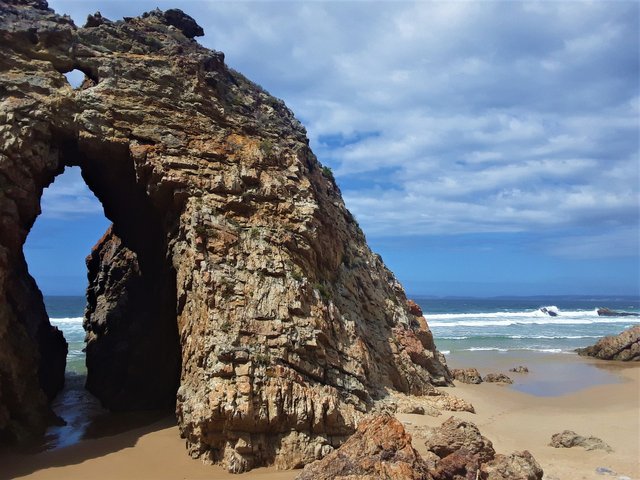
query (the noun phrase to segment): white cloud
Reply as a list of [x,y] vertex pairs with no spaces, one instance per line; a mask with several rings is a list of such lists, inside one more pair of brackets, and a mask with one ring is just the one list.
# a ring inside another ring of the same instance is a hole
[[63,174],[56,177],[54,183],[44,190],[41,202],[42,216],[45,218],[71,218],[89,215],[103,215],[103,210],[102,206],[98,200],[88,188],[81,176],[79,167],[68,167]]
[[637,38],[640,5],[636,2],[283,2],[187,2],[183,1],[83,3],[53,0],[51,6],[81,18],[103,5],[105,16],[135,15],[146,9],[180,7],[190,14],[206,29],[202,44],[225,52],[227,63],[285,100],[307,127],[312,146],[322,161],[333,167],[348,204],[369,235],[385,235],[557,230],[578,229],[590,238],[599,238],[594,232],[606,223],[611,241],[625,237],[614,232],[638,229],[639,141],[639,48]]

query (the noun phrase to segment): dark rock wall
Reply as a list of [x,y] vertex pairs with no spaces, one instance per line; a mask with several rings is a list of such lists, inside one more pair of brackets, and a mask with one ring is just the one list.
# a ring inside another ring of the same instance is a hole
[[169,407],[174,405],[180,371],[180,357],[175,312],[175,282],[170,272],[152,272],[145,275],[142,271],[136,254],[124,246],[111,227],[87,258],[88,275],[90,282],[87,294],[87,306],[85,314],[87,379],[86,388],[102,401],[103,405],[112,410],[131,410]]

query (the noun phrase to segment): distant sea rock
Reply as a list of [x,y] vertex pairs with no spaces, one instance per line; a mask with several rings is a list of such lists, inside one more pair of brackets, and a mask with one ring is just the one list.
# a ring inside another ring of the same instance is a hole
[[620,312],[611,310],[607,308],[598,308],[596,313],[600,316],[637,316],[639,315],[635,313],[625,312]]
[[605,360],[636,361],[640,361],[640,325],[636,325],[626,330],[615,336],[608,336],[601,339],[594,345],[577,349],[576,352],[580,355],[585,356],[589,356]]

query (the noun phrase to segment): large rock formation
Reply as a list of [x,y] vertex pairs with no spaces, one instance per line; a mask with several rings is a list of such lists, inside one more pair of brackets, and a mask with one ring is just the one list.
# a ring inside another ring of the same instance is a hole
[[[192,38],[203,30],[181,10],[156,11],[115,23],[93,14],[83,29],[48,9],[45,0],[0,1],[0,432],[7,437],[42,430],[47,420],[46,398],[61,386],[65,347],[61,334],[49,326],[38,288],[28,274],[21,247],[40,210],[41,193],[66,166],[79,165],[89,188],[96,194],[113,226],[88,259],[90,281],[86,322],[88,386],[106,405],[116,409],[160,406],[175,401],[180,430],[192,456],[223,463],[233,472],[268,463],[291,467],[305,464],[354,432],[356,421],[387,388],[420,396],[450,382],[450,375],[423,318],[410,313],[402,287],[369,248],[354,218],[346,209],[335,181],[320,165],[309,148],[304,129],[284,104],[224,64],[224,54],[203,48]],[[87,76],[82,86],[74,90],[62,75],[76,68]]]
[[608,336],[601,339],[594,345],[582,348],[576,350],[579,355],[586,356],[590,356],[601,359],[606,360],[635,361],[640,361],[640,325],[635,325],[614,336]]

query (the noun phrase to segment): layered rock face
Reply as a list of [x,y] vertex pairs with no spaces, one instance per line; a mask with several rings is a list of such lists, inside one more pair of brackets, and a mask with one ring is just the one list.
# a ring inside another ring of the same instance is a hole
[[[174,405],[179,378],[180,354],[174,310],[175,306],[175,284],[170,280],[174,277],[166,272],[151,271],[144,270],[135,253],[123,245],[122,240],[109,229],[87,258],[88,275],[91,280],[87,293],[87,306],[85,314],[87,379],[86,388],[102,401],[103,405],[112,410],[127,410],[160,408]],[[159,262],[154,266],[162,268],[164,262]]]
[[606,360],[635,361],[640,361],[640,325],[636,325],[625,330],[617,335],[604,337],[595,344],[587,347],[576,350],[579,355],[586,356],[590,356],[601,359]]
[[[355,421],[390,389],[422,396],[450,382],[450,375],[423,318],[410,311],[402,288],[379,257],[370,252],[360,228],[345,207],[335,181],[310,151],[305,131],[284,104],[224,64],[222,53],[205,49],[191,38],[203,32],[194,20],[177,10],[153,12],[117,23],[93,14],[83,29],[48,9],[44,0],[0,2],[0,96],[0,187],[0,352],[3,371],[0,380],[0,430],[6,434],[42,429],[46,418],[46,392],[59,388],[60,368],[48,371],[41,366],[64,362],[63,338],[48,325],[39,292],[27,272],[21,247],[38,213],[42,190],[68,165],[79,165],[87,185],[96,194],[113,226],[88,258],[90,284],[86,319],[88,387],[113,409],[159,407],[175,400],[179,425],[191,455],[224,464],[236,473],[269,462],[285,468],[302,465],[343,442],[355,429]],[[74,91],[62,75],[74,68],[86,73],[85,83]],[[29,316],[27,306],[41,313]]]

